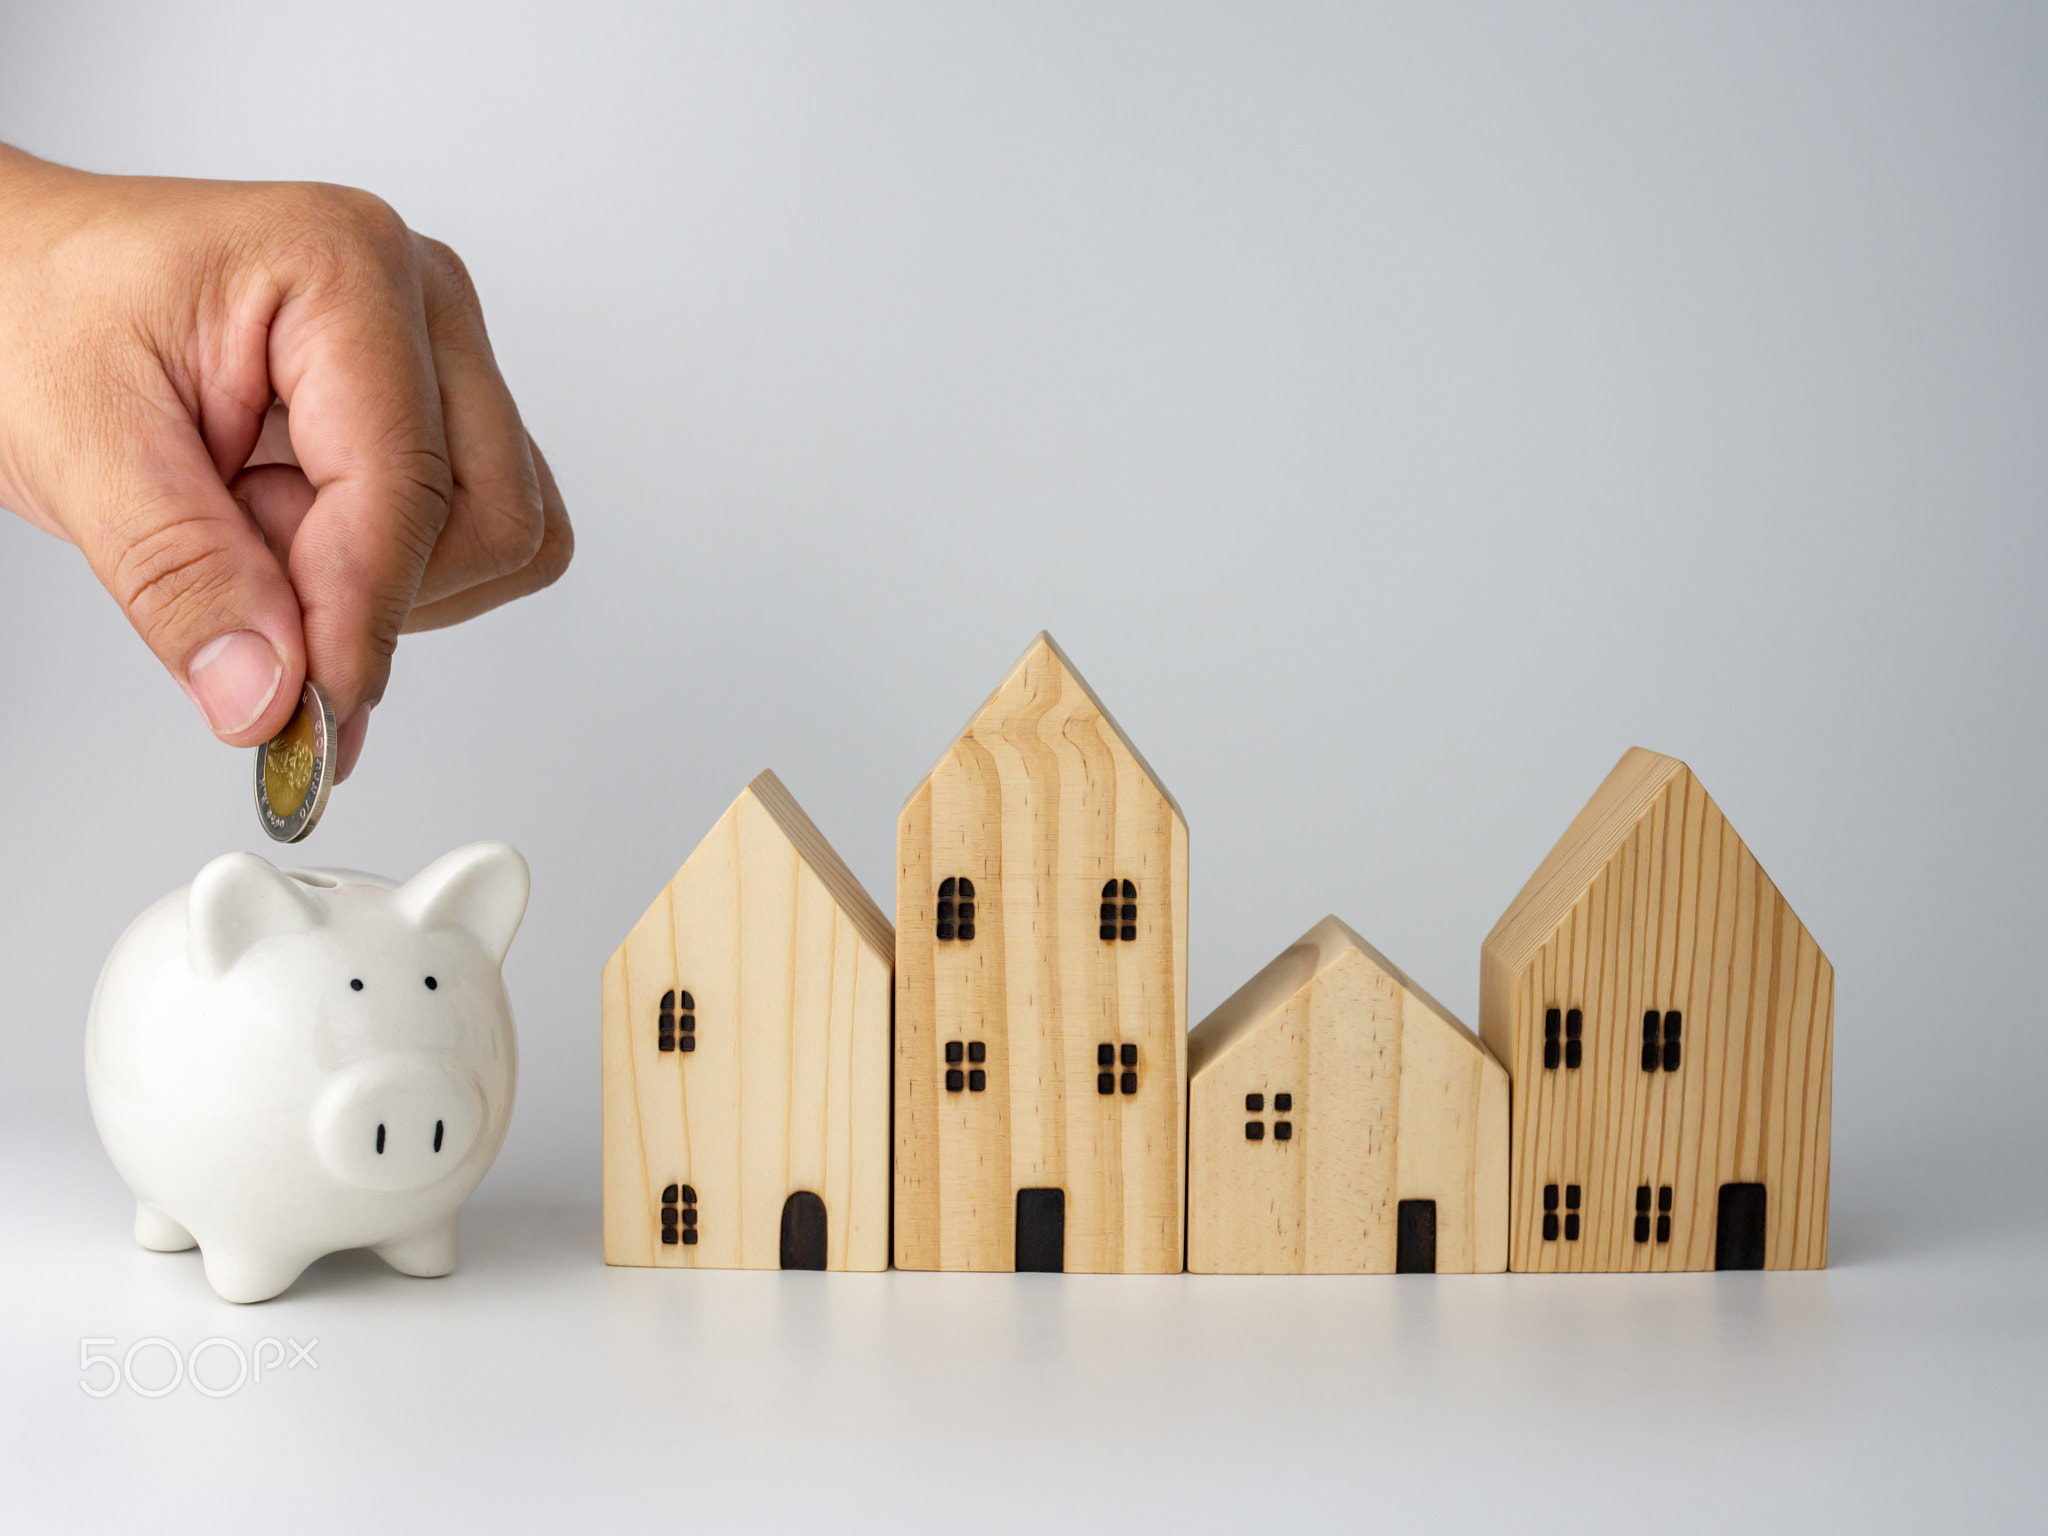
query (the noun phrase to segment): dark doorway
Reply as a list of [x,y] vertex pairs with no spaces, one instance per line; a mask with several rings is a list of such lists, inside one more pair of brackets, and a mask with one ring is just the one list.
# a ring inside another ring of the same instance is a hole
[[1436,1203],[1432,1200],[1402,1200],[1398,1204],[1396,1273],[1434,1273],[1436,1269]]
[[1759,1270],[1765,1267],[1767,1200],[1766,1187],[1760,1183],[1731,1183],[1720,1186],[1717,1213],[1716,1270]]
[[1019,1272],[1064,1272],[1064,1190],[1057,1188],[1025,1188],[1016,1192],[1015,1269]]
[[787,1198],[782,1213],[780,1235],[780,1264],[783,1269],[812,1270],[822,1271],[827,1268],[827,1242],[828,1222],[826,1206],[819,1195],[808,1191],[796,1191]]

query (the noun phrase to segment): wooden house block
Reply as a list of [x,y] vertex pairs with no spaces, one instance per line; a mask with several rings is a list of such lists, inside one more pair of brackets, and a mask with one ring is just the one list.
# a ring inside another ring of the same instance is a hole
[[906,1269],[1172,1272],[1181,1269],[1186,1045],[1187,829],[1179,808],[1050,636],[1040,635],[906,803],[899,820],[898,949],[895,1079],[895,1259]]
[[1346,924],[1327,916],[1217,1008],[1189,1037],[1188,1270],[1200,1273],[1287,1274],[1502,1271],[1507,1258],[1508,1076],[1476,1036]]
[[1512,1077],[1510,1267],[1518,1271],[1644,1271],[1824,1267],[1827,1251],[1833,972],[1828,960],[1684,762],[1637,748],[1622,758],[1483,943],[1480,1030]]
[[882,1270],[888,1264],[890,1121],[889,1053],[894,936],[887,919],[777,778],[765,771],[730,806],[610,959],[603,976],[604,1253],[609,1264],[672,1267]]

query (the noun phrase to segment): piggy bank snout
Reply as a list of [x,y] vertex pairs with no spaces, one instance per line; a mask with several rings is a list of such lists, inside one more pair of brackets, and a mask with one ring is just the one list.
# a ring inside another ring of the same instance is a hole
[[387,1191],[422,1190],[456,1171],[477,1138],[484,1119],[483,1094],[473,1074],[443,1061],[391,1058],[363,1063],[347,1070],[321,1094],[315,1109],[314,1139],[322,1163],[339,1181],[363,1189]]

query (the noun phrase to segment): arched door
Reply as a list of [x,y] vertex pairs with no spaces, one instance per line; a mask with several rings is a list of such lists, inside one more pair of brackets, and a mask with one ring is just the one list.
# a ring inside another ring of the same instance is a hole
[[782,1212],[780,1235],[780,1264],[783,1269],[823,1270],[827,1268],[827,1245],[828,1223],[826,1207],[821,1197],[810,1191],[797,1191],[788,1196]]

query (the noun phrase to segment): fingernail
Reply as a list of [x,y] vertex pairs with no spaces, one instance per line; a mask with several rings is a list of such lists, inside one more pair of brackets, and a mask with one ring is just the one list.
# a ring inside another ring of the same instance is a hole
[[370,706],[365,706],[339,728],[336,783],[346,781],[354,769],[363,749],[370,717]]
[[284,675],[283,661],[267,639],[257,632],[245,630],[227,634],[204,646],[189,663],[187,677],[191,690],[216,735],[231,736],[246,730],[259,719],[274,701]]

